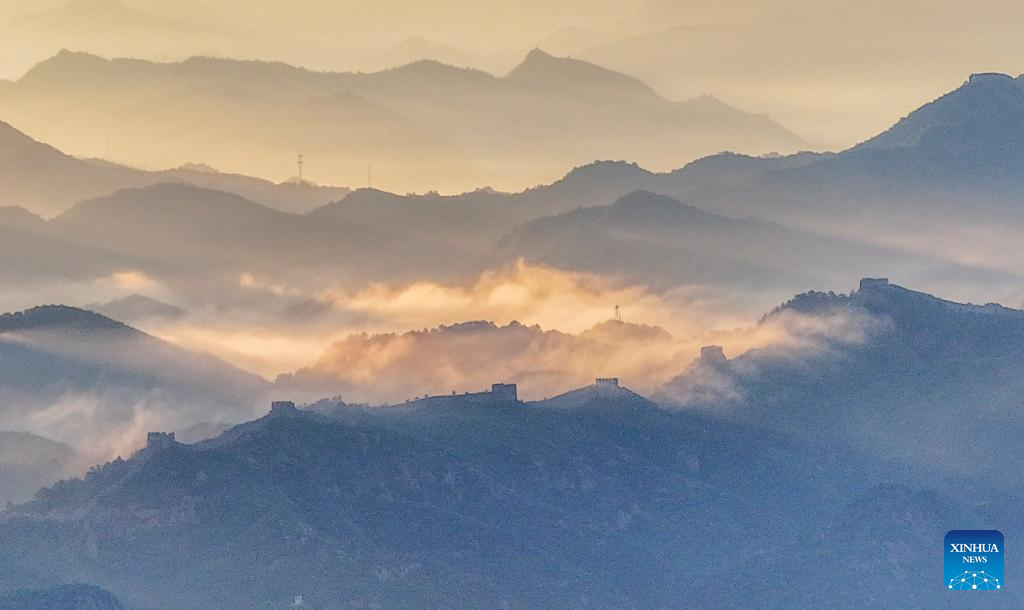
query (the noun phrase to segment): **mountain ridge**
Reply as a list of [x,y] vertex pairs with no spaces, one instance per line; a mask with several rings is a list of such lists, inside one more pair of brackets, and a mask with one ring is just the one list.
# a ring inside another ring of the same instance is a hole
[[[0,112],[60,146],[87,156],[105,156],[167,167],[198,160],[237,173],[281,178],[280,150],[271,150],[255,133],[269,134],[321,163],[309,166],[310,176],[322,182],[364,184],[365,173],[350,168],[387,167],[382,186],[397,191],[463,191],[488,183],[508,191],[547,181],[556,172],[587,159],[615,154],[664,167],[727,148],[754,153],[798,149],[806,145],[799,137],[764,115],[745,112],[710,98],[671,101],[633,77],[578,60],[551,56],[538,50],[529,53],[517,67],[503,77],[428,60],[371,73],[319,72],[280,63],[199,58],[172,63],[143,62],[64,53],[51,58],[25,74],[0,100]],[[332,121],[331,133],[318,133],[304,109],[310,99],[327,99],[342,93],[356,95],[396,118],[390,123],[375,119]],[[261,101],[261,110],[255,117],[230,96],[200,96],[196,91],[217,85]],[[147,137],[164,139],[176,133],[188,133],[197,143],[221,136],[200,149],[181,141],[158,151],[145,147]],[[220,123],[203,118],[206,107],[228,107],[233,120]],[[246,156],[230,155],[217,144],[222,138],[246,142]],[[42,107],[61,114],[59,124],[38,121]],[[100,134],[89,121],[114,127]],[[172,103],[191,90],[188,105]],[[109,142],[105,151],[95,149],[96,138]]]
[[[1024,378],[1024,362],[1019,355],[1024,339],[1024,312],[992,304],[979,306],[952,302],[897,286],[882,278],[866,279],[850,294],[812,292],[798,296],[767,315],[762,324],[791,328],[789,340],[779,345],[753,350],[727,361],[699,361],[657,393],[658,400],[685,408],[708,409],[753,425],[807,432],[818,438],[833,439],[889,459],[952,472],[969,468],[950,447],[971,442],[976,460],[1012,459],[1018,449],[989,443],[995,430],[1011,424],[1015,396]],[[977,475],[995,483],[1003,478],[998,472]]]
[[34,212],[52,216],[64,211],[80,200],[107,195],[126,188],[139,187],[167,182],[182,182],[219,189],[258,199],[272,207],[303,210],[344,196],[349,190],[329,187],[318,187],[310,183],[298,189],[247,176],[205,170],[199,171],[186,166],[164,171],[145,171],[115,164],[73,157],[48,144],[36,140],[8,123],[0,121],[0,187],[0,202],[29,208]]

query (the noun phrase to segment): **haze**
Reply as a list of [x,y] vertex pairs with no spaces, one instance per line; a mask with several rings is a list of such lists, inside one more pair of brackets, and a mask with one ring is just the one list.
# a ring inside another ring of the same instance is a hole
[[[969,72],[996,71],[1018,74],[1023,45],[1014,25],[1024,14],[1019,2],[988,0],[971,3],[908,0],[849,3],[826,0],[700,2],[661,0],[518,2],[317,2],[303,3],[202,1],[83,0],[34,2],[9,0],[0,6],[5,44],[0,76],[13,79],[63,48],[113,57],[127,56],[168,62],[198,55],[283,61],[317,70],[379,70],[426,58],[502,74],[513,68],[532,47],[584,59],[637,76],[674,101],[710,94],[743,110],[770,115],[815,148],[839,149],[863,140],[905,114],[907,108],[953,87]],[[469,180],[387,179],[386,163],[378,163],[382,184],[403,190],[466,189]],[[542,176],[537,173],[488,182],[500,187],[524,186],[557,176],[554,166]],[[354,161],[360,172],[320,174],[336,183],[365,175],[365,164]],[[283,169],[258,168],[261,175],[278,178]],[[70,152],[96,155],[96,149],[81,144]],[[281,164],[298,152],[281,150]]]

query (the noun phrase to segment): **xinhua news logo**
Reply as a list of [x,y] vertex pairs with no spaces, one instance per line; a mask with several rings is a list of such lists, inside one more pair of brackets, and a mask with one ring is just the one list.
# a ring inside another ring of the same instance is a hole
[[946,534],[944,541],[944,576],[947,589],[965,591],[999,591],[1004,585],[1004,535],[997,530],[952,530]]

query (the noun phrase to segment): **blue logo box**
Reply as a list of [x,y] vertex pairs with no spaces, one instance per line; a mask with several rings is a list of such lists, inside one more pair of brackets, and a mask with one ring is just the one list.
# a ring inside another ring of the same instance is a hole
[[951,590],[984,591],[993,591],[1001,589],[1004,583],[1004,535],[997,530],[952,530],[946,534],[944,541],[944,566],[945,586]]

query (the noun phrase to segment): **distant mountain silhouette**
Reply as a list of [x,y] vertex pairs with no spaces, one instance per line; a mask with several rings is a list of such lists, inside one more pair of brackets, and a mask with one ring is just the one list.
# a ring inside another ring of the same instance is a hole
[[[197,58],[167,65],[134,60],[107,60],[87,54],[64,52],[36,66],[0,96],[0,112],[47,140],[80,154],[166,167],[198,160],[234,172],[284,178],[281,148],[307,154],[309,176],[334,183],[366,185],[368,165],[378,168],[378,182],[393,190],[463,190],[487,184],[516,189],[548,180],[563,168],[590,159],[614,155],[664,167],[725,149],[751,153],[797,150],[805,143],[767,117],[742,112],[707,97],[673,103],[632,77],[577,60],[554,57],[536,49],[505,77],[425,60],[374,73],[321,73],[276,63]],[[51,110],[42,121],[42,108]]]
[[622,101],[637,100],[649,101],[659,99],[653,89],[638,79],[577,59],[555,57],[537,48],[529,52],[523,61],[505,76],[507,80],[530,87],[557,89],[566,88],[577,94],[589,91],[599,94],[620,97]]
[[505,232],[520,223],[528,211],[524,210],[519,197],[486,189],[450,196],[436,194],[416,195],[398,195],[374,189],[358,189],[343,199],[313,210],[308,217],[318,222],[349,224],[366,224],[381,227],[388,227],[408,235],[410,239],[429,239],[456,247],[471,247],[487,250]]
[[[635,191],[609,206],[591,207],[536,220],[515,229],[498,244],[498,250],[511,260],[521,258],[558,267],[638,280],[663,288],[695,283],[770,287],[776,289],[838,280],[856,281],[856,269],[903,269],[924,275],[938,270],[967,272],[944,262],[791,229],[756,219],[735,219],[713,214],[649,191]],[[662,184],[675,178],[663,176]]]
[[1022,137],[1022,130],[1013,120],[1024,113],[1024,95],[1018,82],[1008,75],[996,73],[972,74],[963,86],[914,111],[885,132],[859,145],[854,149],[894,149],[918,147],[945,147],[948,154],[978,153],[980,149],[987,149],[992,154],[1011,152],[997,147],[1005,140],[1016,141]]
[[81,202],[48,224],[51,232],[74,242],[142,261],[136,268],[156,275],[177,271],[190,271],[192,278],[233,276],[233,283],[241,273],[287,275],[291,284],[314,279],[322,289],[322,273],[329,270],[336,281],[386,277],[397,281],[417,279],[432,271],[442,271],[442,276],[461,277],[478,268],[479,262],[461,254],[467,249],[454,240],[437,242],[417,235],[412,226],[384,222],[374,225],[345,218],[335,222],[326,222],[318,215],[302,216],[271,209],[233,194],[180,184],[161,184],[141,189],[128,189],[108,196]]
[[[894,274],[922,286],[941,287],[940,280],[979,288],[999,299],[1016,280],[1018,257],[1011,245],[1014,226],[1022,225],[1016,139],[1017,83],[1003,76],[980,75],[952,93],[912,114],[886,134],[842,153],[755,157],[726,153],[704,158],[671,172],[659,173],[622,161],[598,161],[576,167],[559,180],[512,194],[484,188],[458,195],[399,195],[366,188],[300,216],[266,208],[267,199],[232,196],[225,191],[245,192],[249,179],[218,174],[196,165],[180,170],[203,189],[182,182],[130,189],[84,202],[48,223],[16,209],[0,210],[0,276],[21,281],[95,280],[129,268],[179,286],[181,276],[214,281],[226,286],[222,302],[254,291],[235,286],[243,274],[321,288],[324,275],[340,282],[464,281],[518,257],[575,270],[639,278],[660,290],[693,280],[713,284],[750,282],[779,291],[773,300],[815,285],[843,285],[865,274]],[[106,163],[73,159],[8,128],[0,161],[19,193],[44,193],[51,185],[67,185],[69,200],[96,176],[124,170]],[[195,60],[161,67],[171,79],[238,81],[241,86],[260,86],[260,76],[272,75],[316,96],[324,86],[309,73],[280,64]],[[463,80],[477,87],[503,79],[428,62],[387,73],[345,76],[387,90],[399,83],[444,81],[456,89]],[[640,205],[619,200],[637,190],[662,195],[731,221],[712,224],[690,222],[681,205]],[[80,59],[116,72],[137,68],[147,75],[156,64],[108,61],[83,55]],[[318,189],[292,183],[269,187],[275,197]],[[532,61],[575,69],[572,61],[540,56]],[[52,163],[57,174],[30,169]],[[319,75],[332,84],[340,75]],[[189,307],[188,293],[175,300]]]
[[796,171],[797,175],[821,173],[820,177],[847,182],[855,180],[882,179],[897,189],[906,186],[921,188],[930,180],[939,182],[938,187],[962,187],[979,188],[984,194],[986,182],[1014,180],[1024,161],[1018,145],[1024,140],[1024,129],[1019,125],[1024,112],[1024,88],[1010,76],[999,74],[974,74],[961,87],[915,110],[888,130],[869,140],[820,163],[820,169],[812,165]]
[[143,171],[113,164],[71,157],[48,145],[38,142],[6,123],[0,122],[0,204],[17,205],[48,216],[55,215],[81,200],[109,194],[128,187],[140,187],[163,182],[179,182],[228,191],[252,198],[267,205],[293,211],[304,211],[348,194],[346,189],[318,187],[312,184],[294,185],[278,185],[259,179],[199,169],[193,166],[158,172]]
[[20,207],[0,207],[0,277],[6,281],[19,282],[24,286],[50,281],[88,281],[105,276],[119,269],[132,268],[135,261],[112,253],[101,248],[94,248],[75,243],[51,231],[51,226],[41,218]]
[[847,218],[861,230],[867,221],[885,233],[905,233],[911,224],[999,222],[1021,223],[1021,197],[1024,132],[1020,126],[1024,113],[1024,88],[1011,77],[999,74],[975,74],[959,88],[914,111],[885,132],[843,152],[785,168],[774,168],[762,173],[739,189],[707,188],[702,193],[709,206],[725,205],[736,212],[748,211],[790,222],[823,226],[840,218]]
[[497,240],[524,222],[581,208],[609,204],[634,190],[659,184],[663,176],[650,172],[634,164],[621,161],[598,161],[573,169],[560,179],[516,193],[499,192],[489,188],[483,188],[456,195],[441,195],[436,193],[399,195],[374,189],[360,189],[340,200],[315,209],[309,216],[320,221],[367,224],[403,230],[415,237],[490,250]]
[[[1015,273],[1021,262],[1012,246],[1014,228],[1024,226],[1021,192],[1024,192],[1021,119],[1024,90],[1017,81],[1002,74],[974,74],[962,87],[914,111],[889,130],[857,146],[835,154],[800,153],[795,155],[756,157],[726,153],[703,158],[672,172],[623,177],[618,184],[599,193],[606,205],[632,190],[646,190],[684,201],[706,211],[734,218],[756,217],[806,231],[841,237],[846,240],[879,244],[929,257],[937,255],[975,267],[974,276],[957,271],[955,281],[979,285],[987,274]],[[940,240],[946,246],[939,252],[932,246]]]

